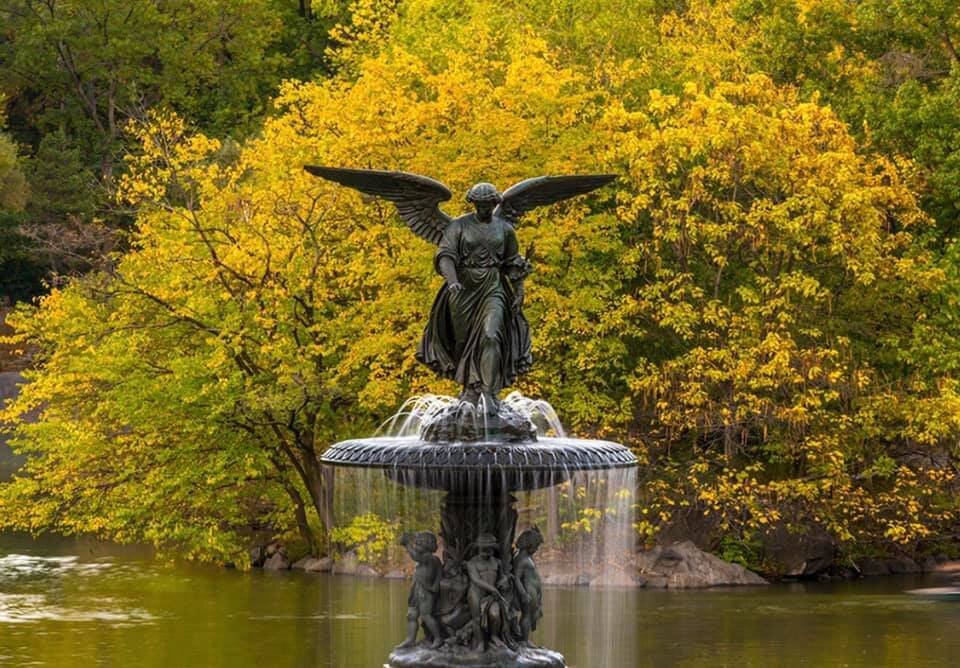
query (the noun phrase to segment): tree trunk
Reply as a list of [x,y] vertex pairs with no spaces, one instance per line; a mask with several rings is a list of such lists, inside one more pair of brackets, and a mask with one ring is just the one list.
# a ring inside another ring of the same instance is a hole
[[309,524],[308,518],[306,510],[306,505],[302,496],[294,486],[290,484],[284,484],[285,488],[293,503],[296,522],[300,535],[307,545],[308,553],[313,556],[319,556],[318,543],[317,538]]
[[334,525],[333,503],[334,489],[334,473],[332,468],[321,464],[312,452],[303,460],[303,470],[306,478],[305,482],[311,497],[312,502],[320,520],[324,534],[324,540]]

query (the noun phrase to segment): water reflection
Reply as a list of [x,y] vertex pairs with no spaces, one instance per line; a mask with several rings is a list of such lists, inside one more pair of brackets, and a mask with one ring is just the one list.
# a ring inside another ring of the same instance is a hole
[[[68,542],[38,544],[0,536],[0,666],[182,666],[379,668],[393,644],[403,637],[408,586],[405,582],[289,573],[241,572],[194,566],[165,567],[137,553],[104,554],[104,548]],[[903,596],[902,590],[937,584],[932,578],[890,578],[861,583],[692,592],[570,589],[547,589],[545,614],[536,641],[564,652],[572,668],[609,668],[649,666],[951,666],[960,654],[960,605]]]

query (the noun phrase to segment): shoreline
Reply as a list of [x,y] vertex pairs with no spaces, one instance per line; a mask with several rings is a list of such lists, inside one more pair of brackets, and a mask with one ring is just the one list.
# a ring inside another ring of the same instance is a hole
[[[911,559],[895,557],[884,560],[873,558],[867,564],[870,568],[835,567],[813,575],[781,575],[757,573],[698,549],[689,540],[636,554],[632,564],[596,569],[586,569],[552,555],[537,564],[544,586],[553,587],[625,588],[638,589],[708,589],[718,587],[753,587],[774,584],[871,581],[881,577],[896,576],[949,576],[960,573],[960,560],[930,558],[921,564]],[[251,562],[251,568],[267,571],[297,570],[310,573],[386,579],[407,580],[412,576],[412,564],[390,564],[375,566],[363,563],[354,554],[349,552],[338,559],[330,557],[305,557],[293,562],[288,561],[281,547],[259,563]]]

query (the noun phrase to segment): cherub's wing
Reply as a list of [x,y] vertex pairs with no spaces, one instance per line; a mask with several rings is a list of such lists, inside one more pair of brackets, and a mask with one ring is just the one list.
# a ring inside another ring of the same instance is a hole
[[543,176],[527,179],[512,186],[504,192],[498,210],[499,214],[515,224],[523,214],[537,207],[552,204],[559,201],[587,193],[614,180],[617,175],[602,174],[598,175],[579,175]]
[[311,166],[304,166],[305,171],[317,176],[350,187],[368,195],[383,198],[394,203],[402,220],[418,236],[434,244],[439,244],[445,229],[452,218],[439,209],[439,204],[452,198],[450,190],[438,181],[424,176],[403,172]]

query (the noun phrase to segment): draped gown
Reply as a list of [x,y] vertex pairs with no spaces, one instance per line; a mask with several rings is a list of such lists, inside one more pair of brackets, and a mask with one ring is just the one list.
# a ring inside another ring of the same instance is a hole
[[512,308],[515,282],[523,279],[530,271],[530,265],[519,253],[515,231],[510,223],[496,215],[487,223],[479,221],[473,212],[455,219],[447,226],[433,262],[439,273],[439,261],[445,257],[453,259],[462,290],[456,295],[444,285],[435,298],[427,326],[417,351],[417,359],[430,367],[441,376],[454,379],[465,388],[497,395],[500,390],[528,371],[532,363],[529,325],[521,310]]

